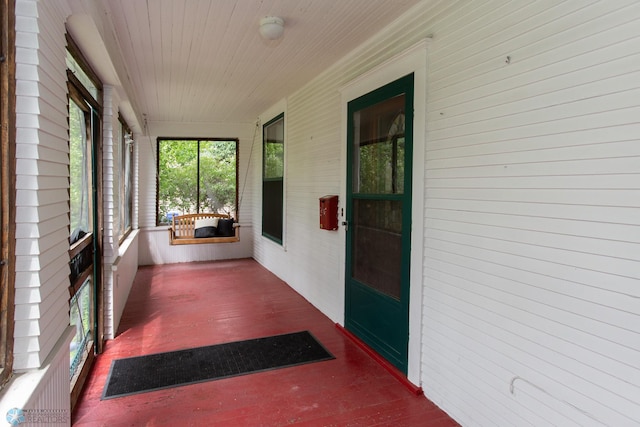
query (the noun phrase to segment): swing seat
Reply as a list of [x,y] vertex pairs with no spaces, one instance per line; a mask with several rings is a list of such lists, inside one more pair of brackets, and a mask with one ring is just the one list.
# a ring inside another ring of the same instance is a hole
[[[222,243],[229,243],[239,241],[239,224],[235,223],[229,214],[211,213],[198,213],[173,216],[171,227],[168,229],[169,233],[169,240],[171,245],[201,244]],[[196,221],[203,222],[213,219],[217,219],[213,236],[210,232],[206,237],[196,237]]]

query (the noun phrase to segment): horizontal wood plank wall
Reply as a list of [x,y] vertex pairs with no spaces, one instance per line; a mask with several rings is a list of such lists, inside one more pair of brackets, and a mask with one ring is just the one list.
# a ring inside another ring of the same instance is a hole
[[120,161],[118,154],[118,148],[120,135],[117,109],[118,101],[117,91],[111,85],[103,85],[103,116],[102,129],[103,143],[102,147],[103,159],[103,186],[102,190],[103,200],[103,272],[104,336],[111,339],[114,335],[114,295],[116,280],[116,276],[112,270],[112,266],[118,255],[119,241],[117,234],[115,217],[118,215],[116,206],[119,188],[113,188],[118,185],[115,173],[119,173]]
[[493,1],[441,6],[440,18],[432,28],[434,38],[429,57],[428,135],[426,173],[426,235],[423,387],[427,393],[467,425],[630,425],[640,422],[640,311],[638,307],[640,268],[640,215],[640,152],[638,134],[640,58],[640,5],[636,2],[534,2],[530,4]]
[[[113,86],[103,85],[103,204],[104,208],[103,255],[104,335],[107,340],[115,336],[123,309],[137,270],[138,260],[138,242],[137,221],[133,215],[133,227],[127,238],[120,242],[118,213],[119,195],[119,183],[117,175],[121,169],[121,159],[119,153],[122,135],[121,134],[119,116],[123,114],[119,106],[123,104],[119,93]],[[137,147],[141,143],[134,134],[135,145],[133,173],[136,173]],[[134,196],[136,191],[134,187]]]
[[138,182],[140,189],[138,196],[138,218],[140,229],[155,227],[156,185],[156,172],[157,162],[156,158],[157,154],[156,142],[154,138],[150,136],[139,136],[139,144],[135,144],[139,154],[138,159]]
[[428,53],[427,148],[425,163],[425,224],[424,295],[421,384],[426,394],[464,425],[630,425],[640,422],[640,320],[638,307],[640,268],[640,194],[639,103],[640,51],[640,4],[633,1],[607,2],[514,2],[494,0],[424,2],[286,100],[286,237],[283,248],[258,237],[253,255],[333,319],[342,318],[344,285],[339,271],[344,242],[339,236],[317,228],[317,197],[343,191],[340,87],[427,36],[434,36]]
[[68,174],[69,160],[67,119],[67,101],[65,53],[65,12],[62,5],[45,2],[18,0],[16,4],[17,127],[16,144],[17,167],[16,222],[16,272],[14,370],[39,368],[69,324],[68,288],[69,284]]
[[[256,254],[258,259],[336,322],[341,318],[343,308],[341,302],[344,298],[338,284],[343,281],[340,277],[339,263],[343,252],[343,230],[331,231],[319,229],[319,198],[328,195],[339,195],[341,178],[340,154],[342,150],[339,130],[341,121],[340,95],[333,83],[334,74],[329,74],[318,82],[289,98],[285,118],[286,133],[285,146],[285,200],[284,237],[283,246],[279,247],[263,237],[256,245],[261,251]],[[340,207],[344,206],[344,200],[339,200]],[[323,92],[322,87],[330,89]]]
[[[255,239],[254,257],[289,284],[334,321],[341,322],[344,316],[344,278],[341,273],[341,265],[344,261],[344,228],[340,227],[337,232],[319,229],[319,198],[326,195],[344,194],[345,170],[341,154],[346,151],[342,145],[343,137],[341,127],[343,121],[340,89],[349,82],[424,39],[429,34],[422,29],[406,34],[402,24],[414,22],[408,13],[404,20],[396,22],[388,31],[374,37],[347,57],[342,59],[303,88],[286,99],[285,132],[285,238],[282,247],[264,238]],[[344,220],[343,211],[345,200],[341,199],[339,203],[339,221]],[[256,203],[260,204],[259,193]]]

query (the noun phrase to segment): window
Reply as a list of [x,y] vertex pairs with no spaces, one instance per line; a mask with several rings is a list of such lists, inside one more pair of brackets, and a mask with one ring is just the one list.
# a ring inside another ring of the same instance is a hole
[[122,117],[119,117],[119,133],[116,144],[115,151],[115,155],[117,160],[113,177],[114,185],[114,208],[116,212],[114,216],[114,230],[117,234],[119,241],[123,240],[131,230],[132,224],[133,196],[132,190],[133,186],[133,136],[130,129]]
[[263,182],[262,213],[262,235],[278,243],[282,244],[283,236],[283,188],[284,166],[284,113],[280,115],[263,125]]
[[4,125],[0,127],[0,163],[1,167],[0,178],[0,257],[2,261],[0,267],[0,303],[3,308],[0,312],[0,386],[8,381],[12,372],[13,347],[14,308],[15,264],[15,246],[8,243],[14,241],[15,235],[15,202],[14,197],[15,189],[13,176],[15,172],[15,143],[11,143],[15,138],[15,38],[14,12],[15,2],[11,0],[0,0],[0,17],[1,23],[0,42],[1,50],[6,59],[0,63],[0,120]]
[[69,131],[70,185],[70,244],[75,244],[91,231],[92,226],[91,193],[91,177],[92,147],[90,143],[91,137],[86,133],[91,121],[91,111],[84,103],[72,98],[69,103]]
[[70,294],[69,309],[70,325],[75,327],[75,334],[69,346],[72,405],[86,379],[94,357],[95,352],[100,352],[102,342],[96,338],[102,336],[103,321],[96,315],[100,312],[102,288],[101,275],[102,237],[98,230],[102,229],[101,154],[101,114],[102,89],[99,79],[87,64],[73,40],[67,36],[68,48],[66,58],[69,97],[68,102],[69,144],[69,220]]
[[157,225],[169,224],[173,216],[190,213],[201,213],[208,212],[229,214],[237,220],[237,203],[238,139],[203,138],[195,139],[158,138],[157,172]]

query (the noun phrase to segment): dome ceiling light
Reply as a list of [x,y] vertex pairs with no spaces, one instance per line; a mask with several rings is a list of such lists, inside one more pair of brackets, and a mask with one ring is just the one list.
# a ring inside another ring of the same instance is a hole
[[282,18],[274,16],[265,16],[260,21],[260,25],[259,30],[261,35],[264,39],[271,40],[276,40],[282,37],[284,30],[284,21]]

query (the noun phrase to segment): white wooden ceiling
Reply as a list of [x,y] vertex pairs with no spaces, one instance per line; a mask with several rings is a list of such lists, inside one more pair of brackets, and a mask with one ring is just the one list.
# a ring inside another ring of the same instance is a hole
[[[402,14],[420,0],[101,0],[114,25],[114,29],[135,94],[137,104],[149,121],[194,122],[250,122],[276,102],[295,91]],[[285,21],[284,37],[280,40],[267,42],[259,37],[259,19],[267,15],[281,16]]]

